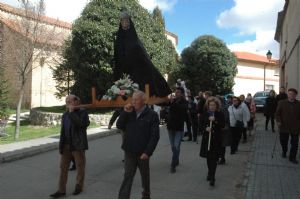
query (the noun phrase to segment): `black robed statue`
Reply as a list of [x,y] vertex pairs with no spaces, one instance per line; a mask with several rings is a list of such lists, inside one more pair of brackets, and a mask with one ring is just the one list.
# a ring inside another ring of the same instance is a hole
[[150,96],[164,97],[169,95],[171,91],[166,81],[160,73],[155,67],[151,61],[149,56],[146,51],[143,45],[139,39],[137,34],[133,23],[128,13],[122,11],[121,15],[121,19],[115,42],[114,51],[115,66],[114,69],[114,79],[115,81],[123,77],[123,74],[128,74],[133,82],[139,84],[139,89],[144,91],[145,87],[145,84],[149,84],[150,90]]

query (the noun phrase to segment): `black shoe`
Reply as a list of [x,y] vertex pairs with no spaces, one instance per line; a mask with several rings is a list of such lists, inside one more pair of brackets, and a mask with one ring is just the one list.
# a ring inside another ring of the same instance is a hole
[[219,160],[218,163],[220,165],[224,165],[225,163],[225,159],[223,158]]
[[298,164],[298,161],[295,159],[290,159],[290,163],[291,162],[295,164]]
[[172,166],[170,170],[171,173],[176,173],[176,168]]
[[209,179],[211,179],[209,175],[208,174],[206,180],[209,181],[211,180]]
[[230,154],[232,155],[236,153],[235,151],[231,151]]
[[243,143],[247,143],[247,139],[245,139],[244,138]]
[[62,193],[58,191],[54,193],[49,196],[53,198],[58,198],[63,197],[67,194],[66,193]]
[[68,169],[71,171],[77,170],[76,169],[76,165],[75,164],[73,165]]
[[82,190],[79,185],[76,185],[75,188],[74,192],[71,194],[76,195],[77,195],[81,193],[82,191]]
[[275,133],[275,131],[276,130],[272,129],[272,132]]
[[282,157],[285,158],[287,157],[286,152],[282,152]]
[[211,186],[215,186],[215,179],[211,179],[209,185]]
[[192,138],[190,138],[186,141],[192,141]]

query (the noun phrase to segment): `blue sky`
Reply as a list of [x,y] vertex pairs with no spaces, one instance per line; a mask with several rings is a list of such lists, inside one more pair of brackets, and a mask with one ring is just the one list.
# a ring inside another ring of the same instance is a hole
[[[279,47],[277,42],[273,40],[275,32],[277,13],[283,9],[284,0],[139,0],[140,4],[151,12],[156,5],[162,9],[166,24],[166,29],[178,35],[179,41],[177,48],[179,53],[186,47],[190,45],[193,40],[204,34],[211,34],[223,40],[232,51],[246,51],[265,55],[269,48],[272,52],[274,58],[278,58]],[[89,0],[45,0],[46,6],[46,14],[51,17],[58,18],[65,21],[71,22],[77,18],[84,7]],[[18,0],[1,0],[1,2],[16,6],[18,5]]]

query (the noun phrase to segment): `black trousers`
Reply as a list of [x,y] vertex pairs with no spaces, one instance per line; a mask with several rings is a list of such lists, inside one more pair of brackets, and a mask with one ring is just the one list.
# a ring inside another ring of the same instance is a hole
[[297,134],[284,133],[280,133],[280,141],[282,148],[282,150],[285,154],[288,150],[288,144],[289,136],[291,136],[291,142],[290,140],[291,146],[289,157],[290,160],[295,160],[297,155],[298,147],[299,135]]
[[266,131],[268,129],[268,125],[271,118],[271,126],[273,131],[274,129],[274,123],[275,125],[274,118],[274,114],[272,115],[266,115],[265,127]]
[[198,121],[197,116],[192,116],[190,120],[189,118],[186,122],[188,134],[189,139],[190,139],[191,141],[192,137],[195,142],[197,140],[198,132]]
[[217,166],[218,158],[218,151],[208,151],[207,155],[207,159],[208,175],[209,177],[214,180],[215,179],[215,175]]
[[112,126],[116,120],[120,115],[122,111],[122,109],[120,108],[118,109],[116,109],[113,114],[109,122],[109,126],[110,124]]
[[247,141],[247,128],[242,128],[242,133],[243,141]]
[[219,158],[224,159],[225,159],[226,147],[225,146],[221,146],[219,150]]
[[238,146],[242,135],[242,128],[234,127],[230,127],[231,133],[232,133],[232,137],[231,152],[236,152],[238,150]]
[[134,177],[136,172],[137,168],[139,168],[141,176],[142,182],[143,191],[142,194],[142,199],[150,199],[150,177],[149,160],[140,160],[140,157],[129,153],[125,152],[125,172],[123,181],[121,187],[119,191],[119,195],[118,199],[130,199],[130,195]]

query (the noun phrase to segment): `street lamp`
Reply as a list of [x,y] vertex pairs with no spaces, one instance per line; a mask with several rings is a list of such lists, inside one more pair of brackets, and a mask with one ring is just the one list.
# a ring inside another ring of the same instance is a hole
[[[265,84],[266,80],[266,67],[267,63],[265,64],[264,65],[264,92],[266,89],[266,82]],[[270,63],[272,56],[272,54],[270,50],[269,49],[266,55],[269,62]]]

